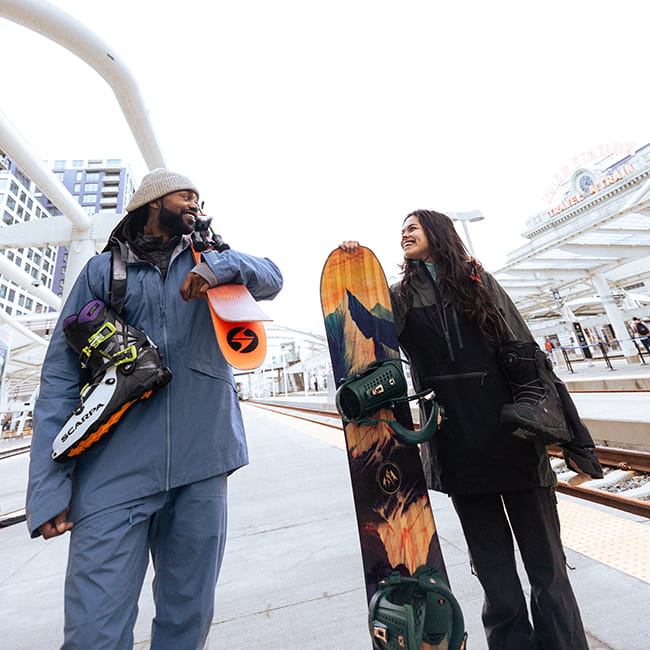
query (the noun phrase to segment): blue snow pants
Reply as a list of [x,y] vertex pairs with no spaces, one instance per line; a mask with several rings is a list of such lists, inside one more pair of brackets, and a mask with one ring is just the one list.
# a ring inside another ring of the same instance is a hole
[[225,544],[227,515],[227,476],[223,474],[211,478],[106,509],[78,521],[71,530],[69,554],[65,585],[65,650],[130,650],[133,645],[133,629],[138,611],[138,601],[151,555],[155,572],[153,591],[156,613],[152,623],[151,648],[155,650],[198,650],[204,647],[213,616],[215,589]]

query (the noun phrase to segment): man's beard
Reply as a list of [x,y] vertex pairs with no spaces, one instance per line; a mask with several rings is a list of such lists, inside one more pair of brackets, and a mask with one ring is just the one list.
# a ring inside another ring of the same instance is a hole
[[195,230],[193,226],[186,223],[183,219],[183,212],[173,212],[162,205],[159,219],[162,226],[174,235],[185,234],[189,234]]

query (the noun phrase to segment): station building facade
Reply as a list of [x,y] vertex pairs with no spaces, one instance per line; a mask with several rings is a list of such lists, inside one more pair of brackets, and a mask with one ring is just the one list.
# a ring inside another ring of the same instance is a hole
[[522,234],[530,243],[510,253],[506,266],[494,273],[513,298],[541,345],[548,336],[556,346],[575,347],[578,352],[603,343],[634,362],[639,346],[631,326],[633,316],[650,321],[650,143],[639,148],[626,143],[598,147],[575,158],[573,168],[565,167],[556,178],[557,185],[548,192],[549,208],[530,217]]

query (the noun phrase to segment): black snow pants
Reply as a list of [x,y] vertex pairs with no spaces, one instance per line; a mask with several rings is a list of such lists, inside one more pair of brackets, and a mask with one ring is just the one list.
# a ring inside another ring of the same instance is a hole
[[[485,591],[482,618],[490,650],[589,650],[577,603],[567,575],[565,556],[560,537],[560,526],[554,489],[540,487],[530,489],[491,494],[451,496],[465,535],[473,570]],[[524,594],[516,569],[513,539],[514,534],[531,587],[531,602],[532,626],[529,618]]]

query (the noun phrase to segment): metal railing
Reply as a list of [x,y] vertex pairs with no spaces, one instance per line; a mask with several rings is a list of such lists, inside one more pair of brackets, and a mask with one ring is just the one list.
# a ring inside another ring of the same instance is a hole
[[[561,346],[561,350],[565,364],[571,373],[575,373],[572,364],[578,361],[588,360],[587,361],[603,360],[610,371],[614,371],[615,369],[612,363],[612,358],[619,355],[612,354],[611,345],[619,345],[621,340],[613,340],[607,343],[603,342],[581,346]],[[650,354],[637,342],[641,340],[641,337],[625,339],[632,342],[635,346],[640,360],[643,365],[647,365],[646,356],[650,358]],[[571,358],[570,352],[580,350],[584,358],[581,359]],[[592,354],[592,349],[600,354]]]

